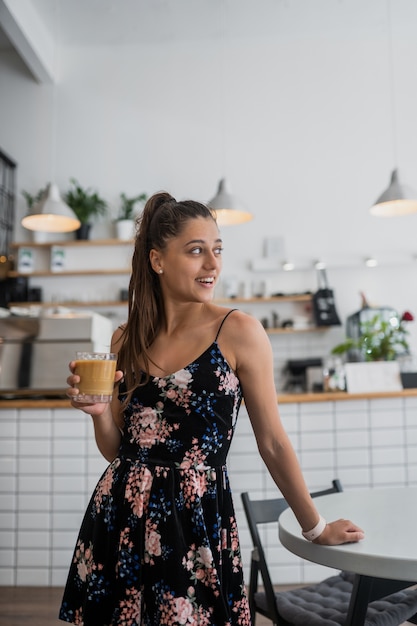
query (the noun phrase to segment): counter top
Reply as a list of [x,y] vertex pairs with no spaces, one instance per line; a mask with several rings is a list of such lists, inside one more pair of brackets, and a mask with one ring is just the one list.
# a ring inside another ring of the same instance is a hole
[[51,409],[62,408],[72,408],[69,399],[61,398],[36,398],[12,399],[0,398],[0,409],[30,409],[47,408]]
[[[403,397],[417,397],[417,388],[388,392],[379,392],[352,394],[345,392],[341,392],[323,393],[325,392],[309,393],[278,394],[277,398],[278,404],[296,404],[303,403],[332,402],[377,399]],[[0,397],[0,409],[7,409],[14,408],[18,409],[47,408],[53,409],[58,408],[72,408],[68,399],[62,398],[44,398],[6,399]]]
[[354,400],[390,398],[401,397],[417,397],[417,388],[411,388],[409,389],[404,389],[399,391],[381,392],[356,393],[340,392],[328,392],[306,393],[282,394],[278,394],[278,404],[303,403],[323,402],[346,401]]

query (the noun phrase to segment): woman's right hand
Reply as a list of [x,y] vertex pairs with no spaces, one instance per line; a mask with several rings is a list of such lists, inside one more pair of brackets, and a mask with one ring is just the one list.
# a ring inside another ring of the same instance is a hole
[[322,545],[338,545],[346,543],[351,543],[358,542],[364,539],[365,535],[363,529],[358,526],[351,521],[346,519],[340,519],[326,524],[324,531],[312,542]]
[[[66,395],[71,401],[71,405],[75,408],[83,410],[86,413],[94,417],[102,415],[109,406],[109,403],[98,402],[92,403],[81,402],[75,399],[79,394],[80,392],[77,386],[80,381],[80,376],[75,373],[75,361],[71,361],[69,364],[69,368],[71,372],[66,381],[69,386],[66,390]],[[123,373],[120,369],[115,372],[114,384],[117,384],[123,377]]]

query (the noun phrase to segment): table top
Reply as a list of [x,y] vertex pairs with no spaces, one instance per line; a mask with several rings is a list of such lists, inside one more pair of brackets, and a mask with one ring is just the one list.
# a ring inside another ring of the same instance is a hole
[[322,546],[309,542],[302,537],[300,527],[291,509],[284,510],[279,519],[279,537],[281,542],[288,550],[301,557],[310,561],[334,568],[376,577],[399,580],[417,581],[417,487],[390,487],[347,491],[315,498],[316,507],[328,522],[343,518],[350,519],[365,531],[365,539],[358,543],[338,546]]

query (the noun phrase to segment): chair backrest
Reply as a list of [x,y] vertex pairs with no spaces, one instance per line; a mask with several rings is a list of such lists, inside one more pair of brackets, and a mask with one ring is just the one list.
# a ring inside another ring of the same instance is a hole
[[[275,594],[270,576],[266,559],[258,527],[260,525],[274,522],[276,523],[281,513],[288,508],[288,503],[283,497],[273,499],[251,500],[248,492],[242,492],[241,497],[256,557],[258,568],[261,575],[264,591],[271,614],[276,613],[275,604]],[[310,493],[313,498],[343,491],[342,485],[338,479],[333,479],[331,487]],[[256,584],[252,571],[249,584],[251,587]],[[254,591],[249,588],[249,595]],[[256,579],[259,571],[255,572]],[[253,565],[252,560],[251,570]]]

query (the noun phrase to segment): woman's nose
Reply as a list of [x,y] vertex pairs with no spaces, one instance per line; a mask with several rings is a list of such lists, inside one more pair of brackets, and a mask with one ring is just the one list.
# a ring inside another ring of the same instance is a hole
[[205,257],[204,264],[204,266],[210,268],[214,268],[218,267],[220,260],[218,256],[214,253],[209,251]]

